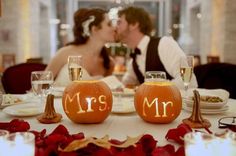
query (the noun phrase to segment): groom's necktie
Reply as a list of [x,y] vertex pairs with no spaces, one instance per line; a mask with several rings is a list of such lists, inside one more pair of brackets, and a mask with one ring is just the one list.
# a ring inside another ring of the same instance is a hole
[[134,53],[132,53],[131,52],[130,57],[133,58],[132,65],[135,73],[137,77],[140,84],[142,84],[144,81],[144,77],[140,70],[139,69],[136,59],[136,56],[141,54],[140,50],[137,48],[135,48]]

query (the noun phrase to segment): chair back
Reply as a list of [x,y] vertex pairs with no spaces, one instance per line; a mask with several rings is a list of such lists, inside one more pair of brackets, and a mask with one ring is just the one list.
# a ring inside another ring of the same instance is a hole
[[34,71],[40,71],[45,69],[46,68],[46,64],[34,63],[22,63],[10,67],[6,69],[3,73],[2,78],[2,84],[5,91],[5,93],[16,94],[22,94],[26,93],[26,91],[31,89],[31,72]]
[[43,61],[43,58],[41,57],[36,57],[34,58],[29,58],[25,61],[28,63],[41,63],[42,65]]
[[236,65],[227,63],[209,63],[211,64],[206,64],[197,66],[194,68],[194,72],[196,76],[199,88],[216,89],[221,88],[227,90],[230,94],[230,98],[235,98],[236,100],[236,80],[235,82],[236,76]]

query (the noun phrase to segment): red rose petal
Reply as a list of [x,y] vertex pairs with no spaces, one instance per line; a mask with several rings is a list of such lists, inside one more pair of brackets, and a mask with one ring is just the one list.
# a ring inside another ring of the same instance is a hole
[[41,132],[33,130],[29,131],[34,134],[36,138],[41,138],[45,136],[46,134],[46,129],[43,129]]
[[30,127],[29,123],[24,121],[25,120],[16,119],[11,120],[10,122],[6,122],[0,123],[0,129],[8,130],[10,133],[17,132],[24,132],[29,130],[30,128]]
[[130,156],[130,155],[141,156],[145,156],[149,154],[145,153],[145,151],[143,147],[143,145],[139,144],[140,145],[136,145],[136,147],[135,147],[132,146],[128,148],[124,151]]
[[175,154],[175,156],[185,156],[185,151],[184,146],[180,146],[182,147],[179,147]]
[[142,144],[144,153],[150,153],[155,149],[157,141],[154,139],[152,135],[147,134],[143,136],[142,137],[139,141],[138,143]]
[[61,156],[77,156],[79,155],[75,152],[62,152],[58,155]]
[[54,144],[61,144],[66,140],[66,136],[59,134],[50,134],[45,140],[45,141],[47,145]]
[[80,156],[85,155],[92,155],[100,150],[104,149],[103,148],[96,145],[92,143],[89,143],[87,146],[87,147],[77,150],[78,155],[82,155]]
[[80,133],[76,134],[74,134],[71,136],[75,139],[73,140],[80,140],[85,138],[84,133]]
[[69,133],[66,127],[60,124],[61,125],[58,125],[50,135],[56,134],[69,135]]
[[168,140],[172,140],[180,144],[183,144],[184,143],[183,138],[186,133],[191,132],[192,132],[192,129],[186,124],[180,124],[177,128],[171,129],[168,131],[165,137]]
[[167,144],[168,145],[156,147],[154,151],[152,152],[152,156],[175,156],[175,149],[173,145]]
[[144,153],[143,149],[143,145],[139,144],[137,144],[136,147],[132,146],[126,147],[128,148],[123,148],[111,147],[111,149],[110,150],[113,156],[144,156],[148,155]]
[[98,156],[111,156],[111,154],[108,150],[103,148],[104,149],[101,149],[97,151],[93,154],[91,155]]

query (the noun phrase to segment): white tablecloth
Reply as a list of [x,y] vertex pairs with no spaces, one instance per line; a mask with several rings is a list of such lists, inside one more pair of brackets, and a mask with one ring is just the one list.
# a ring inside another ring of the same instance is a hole
[[[168,130],[172,128],[176,128],[180,124],[182,123],[182,119],[189,117],[191,114],[183,110],[178,118],[171,123],[167,124],[154,124],[148,123],[142,120],[136,113],[124,114],[117,114],[111,113],[109,117],[102,123],[98,124],[77,124],[70,121],[65,114],[62,107],[62,102],[60,98],[55,98],[55,107],[56,111],[62,114],[63,118],[61,122],[56,124],[42,124],[37,121],[36,117],[22,117],[20,118],[29,122],[32,130],[36,130],[41,131],[42,129],[46,129],[48,134],[49,133],[60,124],[63,124],[69,130],[70,134],[78,133],[79,132],[83,132],[86,137],[92,136],[97,137],[102,137],[107,134],[112,138],[121,140],[125,140],[127,136],[132,136],[134,137],[143,134],[149,134],[153,135],[156,140],[158,140],[158,145],[164,145],[170,143],[164,138]],[[228,102],[229,110],[225,113],[221,114],[209,115],[203,115],[203,117],[207,119],[211,122],[212,126],[209,128],[214,132],[218,132],[223,130],[218,129],[218,119],[224,116],[236,116],[236,100],[230,98]],[[8,122],[17,117],[10,116],[6,114],[0,110],[0,122]]]

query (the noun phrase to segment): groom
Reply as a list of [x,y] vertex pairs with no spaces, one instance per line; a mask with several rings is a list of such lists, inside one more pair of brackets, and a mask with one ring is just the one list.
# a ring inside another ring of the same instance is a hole
[[[152,30],[152,23],[149,15],[144,9],[131,6],[118,11],[119,19],[117,23],[116,34],[117,40],[125,44],[134,51],[131,55],[132,58],[128,64],[126,72],[121,81],[127,86],[135,86],[140,84],[144,82],[144,76],[146,71],[162,71],[166,72],[167,78],[174,82],[178,88],[183,89],[184,85],[179,73],[180,59],[185,56],[185,54],[172,37],[167,37],[167,36],[159,38],[149,37]],[[198,87],[195,75],[193,74],[189,87]]]

